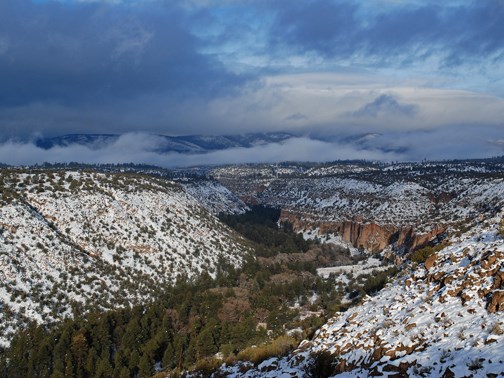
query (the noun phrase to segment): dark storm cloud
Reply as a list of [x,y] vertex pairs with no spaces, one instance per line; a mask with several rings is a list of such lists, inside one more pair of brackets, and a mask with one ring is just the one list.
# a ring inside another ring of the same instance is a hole
[[38,3],[26,0],[0,2],[0,109],[21,107],[41,103],[54,107],[65,106],[91,113],[104,108],[111,113],[121,107],[117,102],[133,100],[141,96],[160,96],[165,101],[182,101],[187,98],[210,98],[230,91],[245,80],[241,77],[230,73],[212,57],[198,52],[201,42],[186,28],[184,11],[169,3],[157,3],[125,5],[109,5],[105,3],[62,3],[53,1]]
[[391,95],[384,94],[379,96],[373,101],[363,106],[351,114],[354,116],[359,117],[371,117],[375,118],[381,116],[411,116],[415,114],[417,110],[417,106],[410,104],[401,104],[395,97]]
[[440,54],[444,65],[457,65],[463,63],[466,58],[479,59],[485,56],[495,60],[502,60],[504,51],[504,3],[500,0],[435,3],[427,1],[421,2],[375,2],[376,8],[371,8],[369,2],[316,0],[297,3],[292,6],[285,6],[283,2],[277,3],[278,16],[275,21],[271,35],[271,41],[274,46],[289,46],[301,51],[313,51],[325,57],[369,59],[374,58],[377,64],[394,61],[399,64],[408,64],[435,54]]
[[[504,30],[504,2],[497,0],[480,1],[388,0],[361,1],[351,0],[18,0],[0,2],[0,141],[26,139],[39,133],[48,136],[75,133],[122,133],[135,132],[178,135],[197,134],[231,134],[259,131],[288,131],[303,135],[319,129],[335,134],[438,129],[457,124],[489,125],[498,131],[502,131],[503,97],[502,83]],[[477,126],[472,126],[469,131],[478,134]]]

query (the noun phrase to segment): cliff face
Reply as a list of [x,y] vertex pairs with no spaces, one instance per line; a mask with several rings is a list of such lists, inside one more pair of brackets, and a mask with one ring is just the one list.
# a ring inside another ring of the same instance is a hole
[[424,245],[446,231],[445,225],[436,225],[428,232],[418,233],[413,226],[380,225],[372,222],[365,222],[362,218],[356,217],[353,221],[327,222],[318,221],[306,214],[296,212],[287,210],[282,210],[280,220],[288,222],[292,224],[294,229],[299,232],[311,229],[318,228],[319,235],[332,234],[338,235],[345,241],[357,248],[362,248],[374,253],[379,252],[391,244],[393,244],[397,247],[402,247],[407,251],[413,250],[418,247]]
[[482,221],[465,234],[451,239],[449,245],[432,256],[425,262],[404,272],[375,296],[365,297],[361,305],[337,314],[318,330],[313,339],[302,341],[297,350],[287,357],[268,360],[238,377],[269,377],[287,375],[292,377],[319,376],[312,373],[322,366],[331,373],[324,376],[366,377],[382,376],[395,377],[500,377],[504,369],[504,241],[499,231],[498,218]]
[[[352,166],[343,164],[332,167],[321,167],[320,175],[312,176],[313,169],[304,172],[302,166],[283,177],[268,176],[258,167],[248,166],[242,168],[247,175],[240,174],[240,167],[221,168],[218,173],[226,178],[220,179],[223,184],[247,203],[263,205],[283,209],[281,220],[290,221],[298,232],[315,231],[322,237],[328,234],[338,236],[355,247],[361,247],[373,252],[381,251],[391,244],[403,253],[424,245],[446,231],[452,225],[474,220],[482,214],[490,216],[504,206],[504,182],[501,171],[493,170],[486,172],[484,167],[471,167],[471,162],[456,168],[442,163],[435,165],[409,164],[404,167],[375,167],[371,170],[359,170]],[[343,172],[342,167],[348,169]]]

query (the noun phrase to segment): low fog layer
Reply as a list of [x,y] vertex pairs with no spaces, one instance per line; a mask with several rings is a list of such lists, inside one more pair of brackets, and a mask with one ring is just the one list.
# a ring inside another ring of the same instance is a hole
[[59,162],[98,163],[126,163],[151,164],[163,167],[178,167],[202,165],[214,165],[234,163],[258,163],[292,161],[314,161],[318,162],[351,159],[359,159],[389,161],[417,161],[425,159],[434,160],[466,158],[483,158],[504,155],[504,140],[499,137],[500,131],[493,129],[481,129],[479,138],[474,136],[471,128],[452,128],[404,133],[372,134],[368,137],[355,140],[319,136],[315,139],[308,137],[293,137],[281,143],[275,143],[247,148],[234,148],[197,154],[169,153],[158,152],[164,141],[161,137],[143,133],[128,133],[102,148],[97,149],[91,146],[73,145],[66,147],[54,147],[48,150],[37,147],[33,142],[21,142],[9,141],[0,145],[0,162],[11,165],[30,165],[44,162],[55,163]]

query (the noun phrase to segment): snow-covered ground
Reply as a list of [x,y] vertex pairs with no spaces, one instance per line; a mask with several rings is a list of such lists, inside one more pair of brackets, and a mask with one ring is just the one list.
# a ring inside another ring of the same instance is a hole
[[340,282],[347,283],[348,279],[344,277],[349,274],[350,274],[356,277],[360,275],[364,275],[372,273],[374,271],[387,270],[391,266],[383,266],[381,261],[378,259],[373,257],[369,257],[369,258],[358,263],[354,265],[349,265],[333,267],[326,267],[317,269],[317,274],[324,278],[328,278],[332,273],[335,277],[336,282]]
[[233,193],[216,181],[207,180],[185,181],[182,184],[186,192],[196,199],[204,207],[213,214],[217,215],[221,213],[232,214],[241,214],[249,210],[249,207]]
[[366,298],[362,304],[332,318],[317,332],[313,340],[302,342],[296,351],[287,357],[269,359],[256,366],[247,365],[223,366],[221,370],[230,377],[306,377],[314,362],[313,356],[321,352],[329,352],[333,357],[334,376],[362,378],[376,376],[439,377],[443,376],[468,377],[500,376],[504,371],[504,303],[502,294],[504,287],[504,239],[498,235],[498,219],[490,219],[481,223],[460,237],[452,239],[451,245],[442,250],[422,264],[403,274],[375,296]]
[[180,276],[190,277],[204,271],[213,276],[221,259],[236,266],[240,264],[247,249],[242,239],[206,210],[179,185],[158,179],[127,175],[109,175],[87,172],[25,173],[4,170],[2,178],[4,189],[2,193],[0,211],[0,344],[5,345],[12,332],[27,321],[50,322],[70,316],[77,311],[94,306],[105,309],[128,305],[152,299],[163,284],[172,283]]
[[[401,164],[380,168],[376,165],[360,169],[352,164],[316,167],[289,177],[276,177],[265,173],[271,168],[263,166],[245,166],[221,168],[215,170],[220,181],[240,198],[247,198],[249,202],[280,208],[291,214],[299,214],[301,218],[297,230],[304,232],[328,223],[335,225],[345,222],[353,222],[361,224],[372,223],[381,226],[392,226],[398,228],[413,228],[416,234],[427,234],[440,225],[448,225],[476,217],[483,212],[492,211],[504,205],[504,180],[501,173],[503,167],[490,163],[459,164],[443,163],[430,164]],[[324,232],[336,232],[325,227]],[[320,171],[320,175],[311,174]],[[482,175],[478,172],[489,172]]]
[[314,228],[308,229],[301,232],[302,235],[305,240],[315,240],[325,244],[333,244],[341,246],[348,249],[352,257],[353,256],[358,256],[363,253],[358,249],[352,246],[352,244],[346,241],[339,235],[332,233],[321,233],[319,226]]

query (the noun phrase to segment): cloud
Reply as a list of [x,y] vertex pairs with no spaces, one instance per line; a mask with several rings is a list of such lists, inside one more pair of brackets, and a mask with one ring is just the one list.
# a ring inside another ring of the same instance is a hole
[[275,2],[278,16],[274,20],[271,42],[274,46],[289,46],[300,51],[314,51],[323,56],[341,59],[349,59],[361,63],[371,59],[380,64],[413,65],[435,55],[439,57],[441,63],[450,66],[463,64],[467,60],[486,58],[497,59],[502,62],[504,31],[504,7],[501,1],[468,1],[464,2],[450,1],[439,3],[427,1],[421,2],[395,2],[385,1],[367,2],[314,0],[287,6],[282,2]]
[[[94,164],[107,163],[128,163],[151,164],[163,167],[185,167],[189,166],[250,163],[270,163],[288,161],[315,161],[319,162],[352,159],[359,159],[389,161],[418,161],[425,158],[430,159],[482,158],[503,155],[504,147],[497,139],[503,133],[489,128],[479,129],[480,137],[475,138],[471,128],[453,127],[449,129],[422,131],[415,131],[407,133],[391,132],[367,138],[359,138],[356,143],[351,143],[346,137],[327,141],[303,137],[294,137],[282,143],[275,143],[247,148],[233,148],[200,154],[162,153],[158,152],[165,142],[162,138],[144,133],[128,133],[102,148],[88,147],[81,145],[72,145],[65,147],[55,147],[47,150],[36,147],[33,143],[23,143],[11,141],[0,144],[0,162],[12,165],[28,165],[45,162],[73,162]],[[440,145],[439,140],[445,141]]]
[[339,159],[363,158],[376,159],[395,158],[395,155],[383,153],[379,151],[368,151],[365,155],[350,146],[337,146],[333,144],[306,138],[292,138],[281,144],[276,143],[248,148],[233,148],[201,154],[163,153],[156,152],[166,143],[162,138],[147,134],[139,133],[126,133],[112,143],[101,149],[79,145],[72,145],[64,147],[55,147],[48,150],[36,147],[33,143],[24,143],[9,141],[0,145],[0,162],[12,165],[30,165],[43,162],[73,162],[94,164],[107,163],[137,163],[152,164],[163,167],[172,167],[237,163],[290,161],[295,160],[304,161],[308,160],[321,161]]
[[[311,74],[299,74],[279,75],[266,77],[260,87],[253,87],[232,98],[217,99],[211,102],[205,115],[209,123],[214,123],[221,118],[224,124],[233,122],[248,130],[264,125],[269,129],[278,131],[287,129],[299,133],[321,133],[331,135],[397,131],[404,132],[449,127],[455,125],[472,125],[473,131],[478,134],[477,126],[489,126],[502,131],[502,119],[504,119],[504,99],[475,92],[438,88],[430,88],[419,81],[410,82],[392,77],[342,73],[319,72]],[[294,121],[287,119],[296,113],[303,114]]]
[[382,94],[375,99],[371,102],[366,104],[351,114],[357,117],[373,117],[375,118],[383,115],[390,116],[413,116],[417,110],[417,106],[410,104],[401,104],[393,95]]
[[[133,102],[137,102],[136,112],[148,119],[149,106],[141,101],[148,97],[155,97],[163,100],[162,109],[174,108],[188,99],[195,102],[230,94],[246,82],[251,76],[238,75],[227,70],[214,56],[200,52],[201,42],[192,32],[186,23],[187,13],[174,2],[143,2],[110,4],[102,2],[84,3],[50,1],[34,3],[30,0],[0,2],[0,110],[14,111],[37,104],[53,110],[53,118],[57,118],[64,113],[72,112],[79,118],[77,127],[82,131],[91,126],[86,121],[87,113],[100,114],[101,123],[106,120],[114,127],[121,124],[119,109],[128,108]],[[18,127],[18,132],[45,131],[51,133],[61,133],[67,126],[55,123],[43,128],[35,124]],[[159,125],[143,125],[139,123],[136,128],[159,127]],[[49,116],[41,122],[51,120]]]
[[52,136],[73,133],[124,133],[136,131],[174,135],[201,134],[210,135],[273,130],[325,135],[442,129],[456,125],[469,127],[477,135],[479,126],[501,128],[504,117],[504,8],[501,1],[396,1],[316,0],[291,2],[283,0],[18,0],[0,2],[0,141],[16,138],[26,139],[36,133]]
[[286,117],[285,116],[285,120],[290,121],[298,121],[307,120],[308,118],[307,116],[303,114],[298,112],[290,115]]

